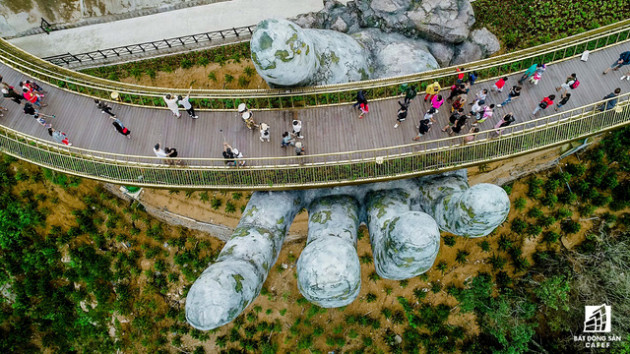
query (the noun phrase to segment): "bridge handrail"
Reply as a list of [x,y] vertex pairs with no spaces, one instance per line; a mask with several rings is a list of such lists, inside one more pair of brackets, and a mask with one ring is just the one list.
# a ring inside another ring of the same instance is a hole
[[[67,173],[108,182],[155,187],[185,188],[246,189],[280,189],[328,186],[377,181],[414,176],[470,166],[476,164],[498,160],[553,146],[625,125],[630,124],[630,93],[619,97],[616,109],[601,111],[597,109],[605,100],[564,112],[503,128],[503,135],[497,138],[495,128],[477,133],[475,141],[464,145],[461,139],[472,134],[455,137],[384,148],[340,153],[271,158],[267,157],[243,159],[249,162],[247,167],[225,167],[223,158],[181,158],[183,165],[170,165],[155,157],[135,156],[101,152],[55,144],[5,127],[0,127],[0,150],[6,153],[42,166]],[[268,162],[272,163],[256,165],[256,162]],[[345,154],[347,158],[339,159],[340,154]]]
[[[369,99],[382,99],[399,95],[399,85],[409,83],[420,83],[422,90],[428,82],[438,81],[444,86],[450,85],[454,74],[454,67],[449,67],[411,75],[342,84],[291,89],[247,90],[213,90],[203,89],[193,90],[191,97],[196,100],[195,104],[203,110],[232,110],[241,102],[246,101],[253,109],[289,109],[316,106],[342,104],[353,101],[356,89],[368,89]],[[56,66],[21,50],[4,40],[0,40],[0,60],[17,70],[67,90],[94,97],[108,100],[112,91],[118,92],[121,103],[155,107],[165,107],[161,97],[166,93],[184,93],[183,89],[162,88],[122,83],[99,78]],[[565,60],[580,54],[585,50],[598,50],[630,39],[630,19],[590,31],[530,48],[477,61],[466,64],[466,72],[477,71],[482,80],[521,71],[533,63],[538,62],[550,63]]]
[[107,58],[125,56],[161,50],[161,49],[177,47],[186,47],[186,45],[199,45],[205,43],[212,43],[213,39],[225,40],[229,37],[240,38],[242,34],[246,37],[251,36],[257,25],[251,25],[194,34],[190,35],[175,37],[152,41],[121,46],[80,53],[66,53],[41,58],[55,65],[66,65],[77,62],[86,62],[102,60]]

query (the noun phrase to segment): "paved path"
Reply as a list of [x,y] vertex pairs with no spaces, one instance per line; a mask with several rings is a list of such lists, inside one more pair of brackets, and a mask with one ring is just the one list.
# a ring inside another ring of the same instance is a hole
[[[79,27],[52,32],[48,35],[40,34],[11,39],[11,43],[39,57],[44,57],[62,54],[69,52],[74,54],[121,46],[232,28],[257,24],[261,20],[268,18],[290,18],[298,15],[323,9],[323,0],[231,0],[212,4],[193,7],[145,16],[111,22]],[[345,4],[350,0],[340,0]]]
[[[132,130],[132,139],[127,139],[115,132],[109,119],[97,109],[91,99],[47,86],[49,93],[45,99],[50,105],[44,108],[42,112],[56,115],[53,126],[66,132],[76,147],[130,155],[153,156],[152,147],[157,142],[177,148],[181,157],[213,157],[220,158],[224,139],[242,151],[246,157],[262,157],[293,156],[293,150],[280,148],[281,134],[290,129],[291,112],[284,111],[255,112],[257,122],[265,122],[271,125],[272,143],[263,143],[259,141],[257,132],[250,132],[233,112],[200,112],[197,120],[189,119],[184,111],[181,120],[174,119],[169,111],[160,109],[113,105],[120,118]],[[304,143],[309,154],[328,153],[387,147],[411,143],[417,131],[414,127],[421,115],[429,106],[417,98],[412,102],[408,119],[398,129],[394,129],[395,116],[398,106],[395,98],[371,103],[371,112],[360,121],[357,114],[349,105],[298,110],[299,118],[303,120]],[[630,88],[630,81],[620,81],[621,72],[613,72],[605,76],[600,73],[616,59],[621,51],[628,50],[628,45],[624,44],[593,53],[587,63],[575,59],[549,66],[538,87],[526,83],[522,97],[503,108],[497,108],[494,117],[479,125],[482,130],[490,130],[504,114],[510,111],[514,112],[518,123],[531,119],[531,111],[545,95],[556,94],[555,88],[571,73],[577,73],[581,83],[565,109],[569,109],[596,102],[619,86],[625,94]],[[23,114],[18,105],[5,99],[0,104],[10,109],[0,120],[1,124],[33,136],[50,140],[46,130],[29,117]],[[438,121],[427,136],[423,137],[425,141],[447,137],[440,129],[446,124],[449,109],[444,106],[436,117]],[[4,75],[5,81],[16,85],[24,76],[0,64],[0,74]],[[507,96],[506,92],[500,94],[490,94],[487,102],[500,103]],[[484,88],[489,88],[492,83],[484,82],[473,85],[472,93]],[[539,117],[554,113],[551,107],[540,113]],[[517,80],[518,75],[510,78],[508,82],[511,87]]]

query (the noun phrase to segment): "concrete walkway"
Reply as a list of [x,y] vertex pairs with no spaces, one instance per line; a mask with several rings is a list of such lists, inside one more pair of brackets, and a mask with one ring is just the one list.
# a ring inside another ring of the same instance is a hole
[[[163,39],[257,24],[261,20],[268,18],[291,18],[304,13],[319,11],[324,7],[323,0],[233,0],[206,5],[193,7],[145,16],[111,22],[73,28],[52,32],[48,35],[40,34],[17,38],[9,41],[15,45],[39,57],[46,57],[70,52],[74,54],[127,45],[159,40]],[[339,0],[345,4],[350,0]]]

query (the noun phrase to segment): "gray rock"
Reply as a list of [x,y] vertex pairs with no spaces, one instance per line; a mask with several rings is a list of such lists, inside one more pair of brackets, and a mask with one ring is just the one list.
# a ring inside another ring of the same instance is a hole
[[484,57],[492,55],[500,50],[500,43],[496,36],[485,27],[481,29],[477,29],[472,31],[469,37],[470,41],[478,45],[482,51]]
[[346,306],[355,300],[359,293],[361,280],[361,270],[356,248],[359,207],[357,202],[354,198],[347,196],[333,196],[315,200],[309,207],[309,224],[307,244],[300,256],[297,263],[298,288],[306,299],[322,307],[328,308]]
[[304,29],[289,21],[276,19],[268,19],[260,22],[251,39],[251,45],[252,59],[258,72],[270,85],[283,87],[332,84],[363,80],[368,78],[370,70],[364,49],[351,37],[335,31]]
[[451,61],[455,54],[454,46],[438,42],[432,42],[429,46],[429,50],[430,52],[436,60],[440,67],[446,67],[450,66]]
[[256,192],[252,196],[242,217],[230,240],[226,243],[215,263],[209,266],[195,282],[188,293],[186,301],[186,319],[194,327],[201,330],[209,330],[226,324],[239,315],[258,295],[271,267],[276,261],[287,231],[295,216],[301,208],[301,192],[278,192],[268,193]]
[[381,12],[392,13],[404,11],[408,9],[412,0],[372,0],[370,4],[370,8],[377,12]]
[[468,0],[423,0],[407,13],[407,17],[412,21],[416,28],[424,38],[437,42],[445,41],[451,43],[461,43],[469,36],[469,28],[475,23],[473,10]]
[[480,46],[469,41],[465,41],[465,42],[455,47],[455,55],[451,62],[451,65],[459,65],[470,62],[482,59],[484,55]]
[[417,180],[422,196],[420,200],[421,208],[434,217],[441,230],[447,231],[456,235],[471,237],[482,237],[489,234],[507,218],[510,208],[510,202],[507,193],[500,187],[494,185],[482,183],[469,188],[465,170],[452,173],[423,177]]
[[348,31],[348,26],[342,17],[337,17],[333,24],[332,24],[330,28],[333,30],[340,32],[344,32],[344,33]]
[[409,194],[402,190],[381,191],[368,194],[366,202],[368,227],[376,271],[380,277],[395,280],[401,280],[410,278],[428,271],[432,266],[439,251],[440,235],[438,227],[434,220],[426,213],[410,210],[411,202],[409,198]]
[[293,22],[302,28],[319,28],[318,14],[314,13],[308,13],[299,16],[294,19],[293,18]]
[[374,67],[372,78],[382,78],[416,73],[436,69],[440,67],[435,58],[429,53],[427,41],[422,40],[412,40],[402,35],[393,33],[391,34],[384,33],[376,29],[368,29],[352,35],[373,55],[371,61]]

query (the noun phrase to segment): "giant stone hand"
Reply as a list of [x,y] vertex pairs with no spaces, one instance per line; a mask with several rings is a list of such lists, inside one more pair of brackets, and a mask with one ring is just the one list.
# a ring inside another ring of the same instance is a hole
[[400,280],[410,278],[428,271],[434,262],[439,249],[439,229],[467,237],[485,237],[504,221],[509,211],[509,198],[501,187],[483,183],[469,188],[465,170],[434,176],[346,187],[286,192],[258,192],[254,193],[232,237],[225,245],[216,262],[208,267],[190,289],[186,304],[186,318],[193,327],[203,330],[208,330],[224,325],[238,316],[258,295],[271,267],[277,258],[289,226],[302,207],[309,210],[309,227],[307,243],[297,263],[298,288],[306,299],[323,307],[340,307],[351,303],[358,296],[360,289],[360,267],[356,250],[357,230],[360,222],[365,222],[369,230],[376,272],[383,278]]

